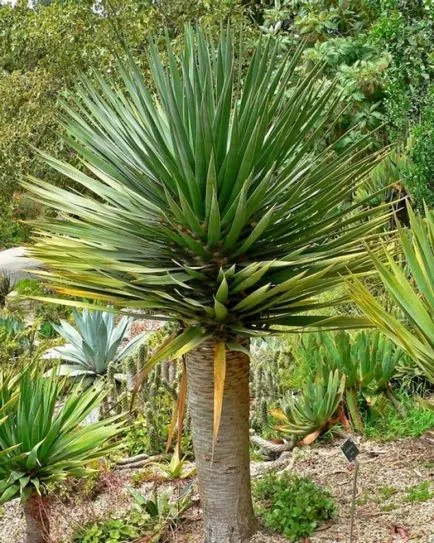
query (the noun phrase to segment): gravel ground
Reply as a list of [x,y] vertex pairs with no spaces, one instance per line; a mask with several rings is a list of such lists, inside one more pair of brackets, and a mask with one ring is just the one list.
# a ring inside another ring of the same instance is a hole
[[[434,438],[428,434],[417,440],[410,439],[384,444],[366,441],[360,442],[360,469],[357,488],[357,499],[354,541],[358,543],[434,543],[434,500],[408,502],[408,489],[428,480],[434,491]],[[339,515],[336,521],[324,526],[304,543],[342,543],[348,540],[353,472],[340,451],[340,442],[335,442],[331,445],[296,449],[285,468],[298,475],[306,475],[330,490],[338,506]],[[52,523],[53,543],[69,543],[73,532],[87,521],[125,510],[130,500],[127,488],[131,473],[117,472],[107,475],[104,492],[94,501],[79,504],[52,502]],[[0,520],[0,543],[24,543],[24,527],[19,503],[15,501],[5,505]],[[202,543],[201,532],[200,509],[194,507],[189,511],[187,520],[180,530],[167,540],[171,543]],[[252,543],[285,543],[286,539],[261,531],[252,539]],[[145,493],[151,491],[152,483],[147,483],[140,489]]]
[[[434,539],[434,499],[418,502],[408,502],[408,489],[428,480],[434,491],[434,442],[430,436],[424,436],[418,440],[403,440],[386,444],[367,442],[360,443],[360,467],[357,488],[356,516],[354,530],[355,541],[359,543],[391,543],[410,542],[431,543]],[[293,470],[297,475],[308,475],[316,482],[329,488],[338,505],[339,517],[336,521],[318,532],[311,538],[310,543],[331,543],[348,541],[350,519],[353,473],[343,456],[337,444],[329,447],[297,450]]]

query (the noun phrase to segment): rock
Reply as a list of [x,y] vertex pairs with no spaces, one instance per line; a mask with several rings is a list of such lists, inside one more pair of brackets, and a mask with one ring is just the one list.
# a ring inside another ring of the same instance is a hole
[[42,268],[42,263],[35,259],[31,258],[26,255],[26,249],[23,247],[17,247],[1,251],[0,252],[0,270],[6,273],[10,276],[13,283],[20,279],[31,277],[32,275],[31,271]]

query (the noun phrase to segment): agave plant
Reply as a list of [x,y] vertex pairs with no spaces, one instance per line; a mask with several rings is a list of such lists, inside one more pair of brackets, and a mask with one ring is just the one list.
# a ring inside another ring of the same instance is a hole
[[93,387],[84,392],[80,386],[72,389],[60,407],[58,401],[64,391],[64,381],[59,381],[55,376],[47,378],[31,369],[13,378],[10,374],[0,373],[0,411],[5,418],[0,428],[0,504],[20,496],[23,503],[27,527],[27,543],[49,542],[49,521],[44,497],[49,483],[64,480],[68,475],[81,477],[93,471],[86,466],[91,461],[105,455],[116,446],[110,441],[120,430],[120,424],[113,418],[92,424],[80,426],[84,419],[101,401],[105,394]]
[[[348,274],[365,275],[373,268],[365,245],[374,246],[389,214],[387,206],[379,206],[375,211],[348,204],[354,191],[382,156],[369,154],[369,138],[336,154],[333,148],[319,148],[321,135],[338,113],[339,98],[333,84],[325,88],[319,81],[320,67],[316,67],[304,78],[295,73],[302,49],[281,58],[279,44],[270,39],[258,43],[252,55],[234,54],[232,32],[224,30],[217,44],[200,31],[186,30],[184,51],[177,57],[169,46],[162,60],[154,43],[147,48],[152,82],[148,83],[132,60],[119,64],[123,88],[115,87],[103,76],[96,76],[97,83],[82,79],[74,106],[64,108],[68,142],[84,163],[82,170],[44,155],[49,164],[73,183],[70,190],[35,179],[25,184],[37,200],[61,213],[57,219],[45,218],[38,224],[33,254],[47,265],[50,284],[62,295],[97,299],[118,308],[129,307],[148,312],[151,318],[179,320],[181,329],[148,359],[140,378],[160,360],[186,355],[190,413],[207,542],[247,541],[254,527],[249,474],[249,337],[275,333],[275,326],[299,327],[310,325],[334,327],[355,325],[355,319],[346,316],[329,319],[323,309],[337,301],[320,302],[317,296],[341,283]],[[75,189],[80,185],[87,189],[84,195]]]
[[0,318],[0,336],[4,340],[12,339],[24,331],[25,327],[22,321],[12,317],[8,316]]
[[45,354],[45,358],[59,358],[66,362],[53,370],[59,375],[83,379],[90,383],[99,378],[106,376],[110,364],[116,364],[129,356],[143,338],[143,335],[138,335],[126,345],[121,347],[128,326],[133,320],[124,316],[116,326],[114,313],[99,311],[89,311],[85,309],[81,312],[74,309],[72,313],[76,327],[75,328],[66,321],[61,321],[60,326],[53,325],[54,329],[69,343],[61,346],[50,348]]
[[325,379],[321,378],[307,382],[299,395],[287,395],[279,408],[273,409],[271,413],[280,422],[276,429],[281,433],[304,438],[304,443],[310,443],[336,423],[340,417],[338,409],[342,401],[345,385],[345,376],[339,374],[338,369],[330,372]]
[[334,335],[326,333],[319,333],[317,337],[317,349],[314,354],[318,359],[315,365],[324,367],[326,373],[323,379],[327,380],[327,371],[337,370],[346,378],[345,391],[345,402],[353,427],[358,431],[363,431],[363,422],[359,407],[359,398],[361,394],[370,403],[372,395],[386,394],[395,406],[399,406],[391,391],[390,382],[395,374],[397,366],[403,352],[395,347],[391,341],[377,331],[370,332],[361,332],[352,338],[347,332],[339,332]]
[[359,305],[373,323],[387,335],[416,362],[430,381],[434,383],[434,211],[425,208],[426,218],[416,216],[409,206],[410,229],[405,229],[398,224],[399,238],[405,260],[405,266],[400,265],[391,254],[386,251],[387,263],[383,262],[377,255],[371,255],[386,290],[405,318],[405,320],[400,320],[382,307],[360,280],[355,280],[351,289],[353,298]]

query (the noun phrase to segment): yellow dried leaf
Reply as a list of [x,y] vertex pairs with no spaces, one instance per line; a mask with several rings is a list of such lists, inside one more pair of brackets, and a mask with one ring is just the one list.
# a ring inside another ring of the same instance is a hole
[[213,458],[221,421],[221,417],[223,404],[224,388],[226,372],[226,348],[224,342],[219,342],[215,344],[214,363],[214,411],[213,432],[212,455]]

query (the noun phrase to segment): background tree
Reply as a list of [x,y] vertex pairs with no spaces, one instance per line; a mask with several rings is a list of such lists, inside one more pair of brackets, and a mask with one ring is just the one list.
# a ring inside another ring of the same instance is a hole
[[[38,179],[25,185],[41,203],[62,213],[55,219],[41,221],[33,253],[51,268],[50,282],[60,293],[100,300],[116,307],[140,309],[155,317],[180,321],[180,331],[147,361],[142,376],[161,359],[186,355],[190,411],[207,543],[247,541],[254,528],[249,472],[249,367],[248,344],[250,336],[272,334],[275,326],[352,326],[354,319],[343,317],[328,320],[320,310],[339,301],[319,302],[318,295],[340,284],[349,271],[359,276],[369,272],[371,264],[364,245],[378,238],[388,214],[384,207],[373,212],[347,203],[351,194],[381,157],[351,145],[337,157],[331,149],[317,149],[319,135],[335,115],[338,102],[334,86],[317,85],[318,67],[302,79],[294,74],[301,52],[279,59],[279,44],[269,40],[258,44],[250,61],[240,53],[235,62],[231,32],[224,33],[217,46],[201,32],[188,31],[182,56],[177,58],[168,44],[164,60],[159,57],[155,43],[148,50],[154,95],[150,92],[141,70],[132,60],[119,66],[125,92],[100,75],[97,86],[83,77],[73,109],[67,108],[69,145],[77,151],[87,172],[45,155],[47,164],[91,193],[85,196]],[[240,68],[247,65],[247,73],[244,79]]]
[[326,62],[325,80],[337,78],[343,91],[341,104],[346,110],[334,127],[338,133],[352,128],[351,132],[338,145],[345,146],[377,127],[372,143],[380,146],[393,143],[407,160],[402,161],[396,175],[383,176],[383,186],[396,182],[402,183],[422,213],[424,200],[432,207],[434,200],[433,138],[429,136],[433,130],[434,49],[434,13],[431,0],[348,0],[344,2],[324,0],[298,0],[245,0],[244,4],[264,33],[281,36],[283,49],[287,49],[305,39],[306,45],[301,64],[301,70],[322,59]]

